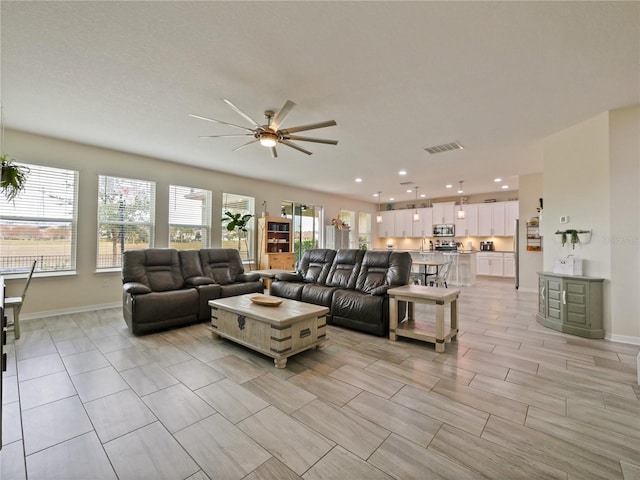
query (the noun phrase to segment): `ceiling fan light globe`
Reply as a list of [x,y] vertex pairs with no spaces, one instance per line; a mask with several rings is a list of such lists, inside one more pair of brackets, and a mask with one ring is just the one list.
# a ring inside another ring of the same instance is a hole
[[276,144],[276,136],[272,134],[263,134],[260,138],[260,143],[262,146],[269,147],[274,147]]

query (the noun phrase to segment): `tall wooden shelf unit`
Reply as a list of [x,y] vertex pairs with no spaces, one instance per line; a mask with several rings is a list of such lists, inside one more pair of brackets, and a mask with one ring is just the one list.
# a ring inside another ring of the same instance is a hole
[[293,271],[295,267],[295,255],[293,252],[293,235],[292,223],[290,219],[278,217],[264,217],[259,219],[259,247],[260,259],[259,263],[260,269],[280,269]]

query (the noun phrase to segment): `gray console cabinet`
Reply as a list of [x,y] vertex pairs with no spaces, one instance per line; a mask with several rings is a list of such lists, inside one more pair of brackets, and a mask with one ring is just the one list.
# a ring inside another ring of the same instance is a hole
[[604,279],[584,276],[571,276],[544,272],[539,274],[539,298],[537,319],[538,323],[561,332],[588,338],[604,338],[603,321],[603,285]]

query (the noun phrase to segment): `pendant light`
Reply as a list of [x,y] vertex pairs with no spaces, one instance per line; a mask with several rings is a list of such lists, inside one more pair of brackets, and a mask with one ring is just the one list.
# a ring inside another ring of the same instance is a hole
[[460,219],[464,219],[465,217],[465,213],[463,209],[463,199],[462,195],[463,191],[462,185],[463,181],[459,181],[459,188],[458,192],[460,195],[460,206],[458,211],[457,212],[457,218]]
[[417,192],[419,187],[415,187],[415,196],[416,202],[415,207],[415,211],[413,215],[413,221],[416,222],[420,221],[420,214],[418,213],[417,204],[418,198],[418,194]]
[[380,209],[380,205],[381,191],[378,191],[378,207],[377,212],[376,221],[378,224],[382,223],[382,217]]

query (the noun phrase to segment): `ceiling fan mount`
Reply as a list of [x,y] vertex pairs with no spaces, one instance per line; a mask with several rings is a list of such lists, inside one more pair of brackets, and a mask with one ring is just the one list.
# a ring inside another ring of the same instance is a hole
[[210,118],[192,114],[190,116],[204,120],[231,126],[246,131],[242,134],[218,135],[201,136],[200,138],[215,138],[252,136],[254,139],[234,149],[236,151],[257,142],[264,146],[269,147],[273,158],[277,158],[276,144],[282,144],[309,155],[313,154],[290,140],[337,145],[338,141],[294,135],[298,132],[338,125],[334,120],[299,126],[280,129],[282,122],[296,104],[288,99],[277,113],[271,110],[266,110],[264,114],[267,121],[267,125],[260,125],[248,115],[228,100],[223,99],[224,102],[252,125],[252,128]]

